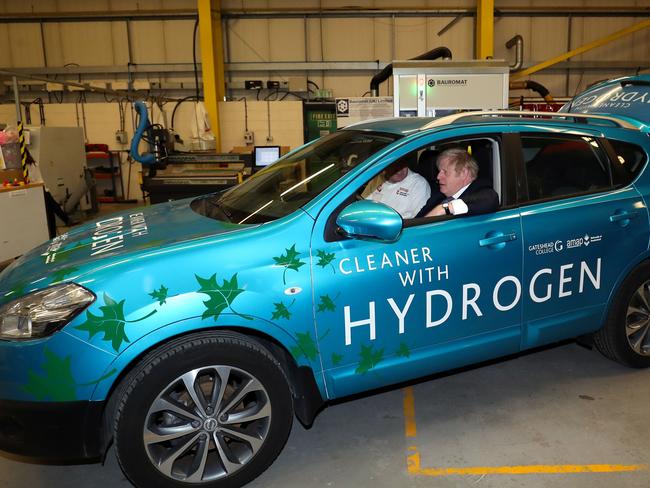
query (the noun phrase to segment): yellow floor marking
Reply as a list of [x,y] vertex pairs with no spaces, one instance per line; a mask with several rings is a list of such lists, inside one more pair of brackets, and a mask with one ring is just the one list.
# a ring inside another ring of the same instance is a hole
[[406,387],[404,390],[404,397],[403,404],[405,420],[405,434],[407,438],[416,437],[417,432],[416,430],[415,411],[415,407],[414,396],[412,387]]
[[408,473],[414,475],[419,474],[420,470],[420,456],[416,446],[409,446],[409,453],[407,457],[407,465]]
[[[475,475],[510,475],[533,474],[561,474],[584,473],[606,473],[640,471],[647,470],[649,465],[643,464],[624,465],[616,464],[561,465],[529,465],[507,466],[487,466],[452,468],[421,468],[420,456],[417,446],[412,445],[408,447],[407,464],[408,473],[412,475],[428,476]],[[415,405],[413,387],[405,387],[404,394],[405,435],[408,440],[416,436]]]

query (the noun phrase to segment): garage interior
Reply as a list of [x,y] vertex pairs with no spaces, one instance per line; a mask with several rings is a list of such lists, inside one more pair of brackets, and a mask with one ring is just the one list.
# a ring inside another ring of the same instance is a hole
[[[5,126],[0,136],[0,269],[31,248],[82,223],[115,212],[224,189],[236,184],[289,151],[355,121],[384,116],[438,116],[457,109],[499,109],[553,111],[598,81],[650,72],[650,0],[460,0],[450,3],[428,0],[137,0],[32,0],[20,3],[0,0],[0,127]],[[582,345],[570,342],[337,402],[321,412],[310,430],[296,422],[283,453],[250,487],[546,487],[646,487],[650,484],[648,412],[650,371],[626,369]],[[0,452],[0,487],[130,486],[110,452],[105,465],[40,465]],[[419,100],[414,90],[440,75],[462,77],[483,76],[483,90],[464,92],[456,101]],[[133,103],[143,99],[157,136],[156,143],[141,142],[135,156],[130,150],[139,119]],[[155,172],[139,163],[138,158],[155,153],[159,164]],[[25,147],[38,164],[38,170],[23,161]],[[52,201],[42,199],[46,187]]]

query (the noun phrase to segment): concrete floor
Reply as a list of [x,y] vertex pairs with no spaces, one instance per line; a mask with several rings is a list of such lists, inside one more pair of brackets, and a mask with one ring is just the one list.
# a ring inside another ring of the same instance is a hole
[[[650,440],[650,370],[628,370],[574,343],[557,347],[416,384],[410,388],[402,388],[330,406],[319,415],[312,429],[306,431],[296,422],[285,449],[273,465],[260,477],[248,486],[252,488],[370,487],[375,488],[420,487],[569,487],[573,488],[650,487],[650,469],[633,465],[649,462]],[[129,486],[110,452],[107,465],[47,466],[28,464],[0,455],[0,487],[60,488],[109,486],[119,488]],[[510,472],[532,465],[547,465],[559,474],[483,474],[480,469],[470,474],[439,475],[433,468],[507,467]],[[566,473],[599,464],[599,473]],[[419,453],[420,467],[412,465],[409,473],[407,457]],[[633,466],[633,472],[615,472],[622,466]],[[414,416],[407,400],[412,393]]]

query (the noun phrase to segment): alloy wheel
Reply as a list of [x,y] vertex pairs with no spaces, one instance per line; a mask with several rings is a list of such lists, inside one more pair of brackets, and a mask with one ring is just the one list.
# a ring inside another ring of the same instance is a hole
[[244,370],[224,365],[214,365],[189,371],[168,384],[155,399],[148,410],[143,435],[145,450],[153,465],[165,476],[175,480],[191,483],[209,482],[231,475],[247,464],[261,448],[268,434],[271,422],[271,405],[267,391],[258,379]]
[[644,356],[650,356],[650,281],[646,281],[633,294],[628,305],[626,316],[626,325],[625,330],[628,343],[635,353]]

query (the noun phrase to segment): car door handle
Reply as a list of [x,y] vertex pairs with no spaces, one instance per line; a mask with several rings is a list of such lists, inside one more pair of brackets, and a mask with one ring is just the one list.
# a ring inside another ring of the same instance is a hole
[[497,232],[492,235],[488,234],[484,238],[479,240],[479,246],[484,247],[509,242],[517,239],[516,233],[511,233],[505,234],[501,232]]
[[637,211],[618,211],[609,217],[610,222],[621,222],[619,221],[629,220],[638,216],[639,212]]

